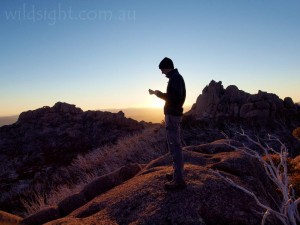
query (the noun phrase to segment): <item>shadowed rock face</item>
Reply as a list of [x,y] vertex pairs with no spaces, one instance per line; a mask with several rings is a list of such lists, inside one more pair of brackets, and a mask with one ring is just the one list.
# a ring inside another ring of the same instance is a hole
[[283,122],[289,125],[297,123],[299,124],[300,118],[300,109],[298,105],[294,103],[292,99],[288,97],[283,100],[274,94],[261,91],[252,95],[241,90],[232,84],[225,89],[224,88],[221,81],[217,82],[212,80],[209,85],[205,87],[190,111],[185,114],[187,115],[191,115],[200,120],[210,119],[223,120],[225,119],[250,121],[263,124],[275,122]]
[[0,201],[0,209],[8,211],[16,210],[20,203],[13,201],[17,198],[12,199],[6,193],[12,190],[16,193],[22,193],[23,190],[29,187],[33,179],[45,180],[45,177],[49,177],[58,167],[66,166],[79,154],[85,153],[95,148],[108,144],[112,144],[122,137],[130,135],[143,130],[145,125],[134,120],[126,118],[123,112],[115,113],[96,111],[83,111],[74,105],[58,102],[52,107],[45,107],[38,109],[21,113],[17,122],[11,125],[0,127],[0,163],[1,161],[0,176],[1,180],[0,185],[1,194]]
[[[64,218],[47,223],[47,225],[72,224],[180,224],[233,225],[255,225],[260,224],[262,217],[263,210],[258,206],[253,198],[239,189],[233,187],[218,176],[211,169],[217,169],[224,175],[230,178],[242,186],[255,193],[263,203],[275,208],[279,197],[274,188],[266,176],[263,166],[255,159],[249,156],[242,151],[233,151],[221,144],[217,147],[217,143],[213,143],[215,151],[221,153],[209,154],[199,153],[203,150],[203,146],[193,148],[199,152],[184,151],[186,179],[188,185],[186,189],[180,191],[168,192],[164,190],[163,186],[165,182],[165,174],[172,171],[170,154],[168,154],[157,159],[148,164],[138,175],[124,183],[105,193],[95,198],[85,205],[79,208]],[[276,225],[280,223],[270,216],[267,224]]]

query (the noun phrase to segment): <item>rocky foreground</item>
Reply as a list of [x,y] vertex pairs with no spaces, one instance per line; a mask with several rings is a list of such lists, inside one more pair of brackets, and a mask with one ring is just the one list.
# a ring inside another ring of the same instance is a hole
[[[266,175],[264,168],[258,160],[248,155],[243,150],[234,150],[226,145],[227,140],[220,140],[217,142],[205,145],[187,147],[184,151],[186,179],[188,184],[187,188],[181,191],[168,192],[164,190],[165,174],[172,171],[170,154],[167,154],[151,162],[145,166],[134,164],[129,165],[111,173],[96,179],[81,191],[67,198],[57,205],[41,211],[22,220],[20,224],[44,224],[51,225],[74,224],[101,224],[105,225],[114,224],[147,224],[226,225],[255,225],[260,224],[264,211],[251,196],[231,185],[215,173],[216,169],[223,175],[230,178],[235,182],[253,192],[262,203],[276,209],[280,200],[281,196]],[[266,224],[282,224],[273,217],[269,216]],[[207,148],[211,144],[211,152],[207,154]]]

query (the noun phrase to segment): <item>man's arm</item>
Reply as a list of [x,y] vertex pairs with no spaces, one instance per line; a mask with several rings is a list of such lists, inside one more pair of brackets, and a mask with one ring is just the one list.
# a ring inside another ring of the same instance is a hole
[[167,94],[166,93],[162,93],[162,92],[158,90],[152,91],[154,90],[149,89],[149,94],[152,94],[150,95],[154,94],[158,97],[164,100],[168,99],[167,98]]
[[167,94],[165,93],[160,92],[162,91],[156,90],[155,91],[155,95],[160,98],[164,100],[167,100]]

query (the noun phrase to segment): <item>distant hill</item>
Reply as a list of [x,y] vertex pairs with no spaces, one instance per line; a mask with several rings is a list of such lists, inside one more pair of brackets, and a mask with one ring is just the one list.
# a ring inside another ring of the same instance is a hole
[[0,117],[0,127],[5,125],[9,125],[15,123],[17,121],[18,117],[18,115],[13,115],[15,116],[10,116]]
[[164,118],[163,109],[161,108],[126,108],[124,109],[105,109],[105,111],[107,111],[115,113],[120,111],[124,112],[124,113],[127,118],[131,118],[138,121],[142,121],[156,123],[161,123]]

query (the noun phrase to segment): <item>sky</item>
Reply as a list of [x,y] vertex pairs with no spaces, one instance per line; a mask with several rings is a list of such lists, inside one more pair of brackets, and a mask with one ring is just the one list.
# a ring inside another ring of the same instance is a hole
[[14,115],[44,106],[52,106],[59,101],[74,104],[84,110],[142,107],[162,107],[163,101],[148,94],[148,88],[165,91],[168,80],[160,71],[158,67],[159,62],[165,57],[171,58],[185,80],[187,91],[186,105],[192,105],[204,88],[211,80],[222,81],[224,87],[235,85],[240,89],[252,94],[256,93],[260,90],[276,94],[281,98],[289,96],[296,102],[300,101],[299,89],[300,85],[300,1],[280,0],[155,0],[148,1],[134,0],[53,0],[49,1],[43,0],[0,0],[0,116]]

